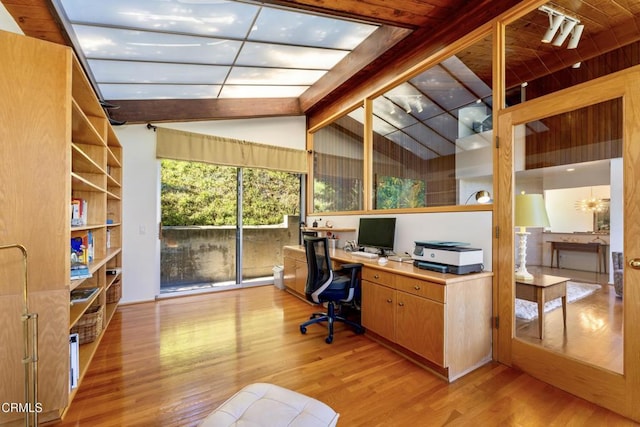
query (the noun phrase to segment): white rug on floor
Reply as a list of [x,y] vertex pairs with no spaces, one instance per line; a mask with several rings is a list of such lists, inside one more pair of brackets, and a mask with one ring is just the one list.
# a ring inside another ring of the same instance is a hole
[[[571,303],[592,294],[601,288],[601,286],[597,284],[593,284],[581,283],[569,281],[567,284],[567,304]],[[515,314],[517,318],[529,321],[538,317],[538,310],[537,303],[519,299],[515,299]],[[545,302],[544,312],[546,313],[562,306],[562,301],[560,297],[551,301]]]

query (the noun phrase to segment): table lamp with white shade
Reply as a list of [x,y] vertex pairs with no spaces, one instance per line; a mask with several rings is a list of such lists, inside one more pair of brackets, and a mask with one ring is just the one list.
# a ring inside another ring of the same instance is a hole
[[515,212],[514,225],[521,229],[516,233],[519,237],[519,264],[515,274],[516,280],[533,280],[533,275],[528,272],[526,268],[526,255],[527,237],[530,233],[526,231],[526,228],[541,227],[549,227],[550,225],[542,194],[527,194],[523,193],[515,196]]

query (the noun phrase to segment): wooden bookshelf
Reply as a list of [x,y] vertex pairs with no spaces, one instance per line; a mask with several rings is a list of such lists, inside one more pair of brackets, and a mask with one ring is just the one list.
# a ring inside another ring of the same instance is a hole
[[[0,180],[2,187],[0,217],[0,245],[21,244],[28,250],[29,310],[38,314],[38,400],[43,410],[39,415],[39,423],[59,420],[71,403],[77,389],[69,390],[69,333],[91,306],[102,307],[102,328],[94,341],[80,346],[80,379],[84,377],[106,328],[117,308],[117,303],[107,303],[106,293],[116,280],[122,280],[122,274],[107,275],[107,269],[122,267],[122,148],[85,74],[70,48],[11,33],[0,31],[0,84],[3,94],[0,98],[2,151],[0,158]],[[24,402],[23,354],[21,289],[12,283],[20,283],[22,261],[14,254],[2,252],[0,256],[0,321],[3,326],[3,345],[0,351],[0,395],[8,402]],[[94,259],[87,265],[93,277],[71,281],[70,238],[89,234],[93,236]],[[71,201],[74,197],[87,201],[87,224],[71,226]],[[97,292],[87,301],[71,304],[70,292],[77,288],[98,288]],[[24,414],[0,412],[0,425],[19,423]],[[42,78],[42,70],[47,70],[47,78]]]

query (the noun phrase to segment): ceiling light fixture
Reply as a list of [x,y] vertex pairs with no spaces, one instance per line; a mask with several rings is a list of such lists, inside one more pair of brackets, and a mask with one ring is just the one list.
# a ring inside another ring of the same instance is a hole
[[609,206],[609,200],[596,197],[593,196],[593,188],[591,188],[590,197],[588,198],[579,200],[575,202],[575,209],[584,212],[602,212],[606,210]]
[[565,16],[546,6],[542,6],[538,9],[547,13],[549,18],[549,27],[543,37],[541,41],[544,43],[550,43],[553,38],[556,34],[564,20]]
[[572,35],[567,46],[567,49],[574,49],[577,47],[581,37],[584,29],[584,25],[580,24],[574,27],[572,31]]
[[[542,6],[537,10],[539,10],[547,14],[549,19],[549,26],[542,38],[540,42],[547,43],[551,43],[555,46],[561,46],[571,34],[571,38],[567,46],[568,49],[575,49],[579,42],[581,36],[584,29],[584,25],[579,25],[580,21],[576,18],[568,16],[547,6]],[[556,36],[559,30],[559,34]]]
[[573,30],[577,23],[575,20],[565,17],[564,21],[560,27],[560,32],[553,42],[552,44],[555,46],[561,46]]

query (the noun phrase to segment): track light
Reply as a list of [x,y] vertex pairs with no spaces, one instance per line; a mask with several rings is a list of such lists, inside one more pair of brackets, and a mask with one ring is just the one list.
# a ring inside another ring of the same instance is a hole
[[572,31],[572,35],[567,46],[567,49],[574,49],[577,47],[584,29],[584,25],[579,24],[575,26]]
[[[549,26],[542,38],[541,42],[546,43],[551,43],[555,46],[561,46],[571,34],[571,38],[567,46],[568,49],[575,49],[577,46],[584,29],[584,25],[579,25],[580,21],[573,17],[568,16],[547,6],[542,6],[537,10],[539,10],[547,14],[549,19]],[[560,29],[560,34],[556,35]]]
[[577,22],[569,18],[565,18],[561,26],[560,33],[555,39],[552,44],[555,46],[561,46],[567,38],[572,31],[575,26],[576,26]]
[[555,15],[555,16],[551,13],[549,13],[549,19],[550,25],[543,37],[541,41],[544,43],[550,43],[553,38],[557,32],[561,25],[564,20],[564,15]]

